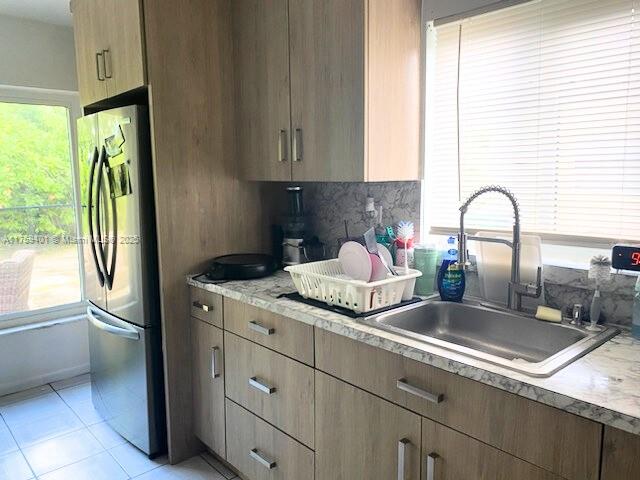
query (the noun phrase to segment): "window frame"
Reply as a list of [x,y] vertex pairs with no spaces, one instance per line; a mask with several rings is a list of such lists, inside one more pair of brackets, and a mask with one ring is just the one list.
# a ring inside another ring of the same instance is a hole
[[[422,28],[422,69],[423,74],[422,89],[423,130],[421,135],[422,147],[422,175],[421,182],[422,186],[420,212],[420,230],[423,234],[424,242],[428,237],[435,238],[445,238],[452,235],[457,235],[458,231],[443,227],[433,227],[429,218],[429,202],[427,191],[430,185],[429,170],[429,158],[434,139],[434,132],[430,127],[433,121],[432,104],[433,94],[429,86],[433,84],[433,77],[436,46],[435,35],[435,28],[441,25],[459,21],[465,18],[489,13],[532,1],[533,0],[501,0],[473,9],[456,13],[439,18],[428,18],[423,9]],[[532,233],[541,237],[542,245],[542,260],[544,265],[549,265],[577,269],[589,269],[589,262],[594,250],[600,254],[609,256],[612,246],[623,243],[628,244],[633,242],[629,240],[622,240],[606,237],[587,237],[558,234],[548,234]],[[562,251],[568,247],[573,247],[577,250],[575,257],[570,259],[563,259]],[[511,234],[506,230],[493,230],[489,228],[482,228],[483,231],[491,230],[500,233]],[[470,228],[468,234],[476,233],[478,229]]]
[[[71,165],[74,214],[76,223],[76,238],[81,238],[82,232],[81,221],[80,186],[77,156],[77,119],[83,115],[78,92],[6,85],[0,85],[0,102],[33,105],[60,106],[68,109],[68,125]],[[80,301],[43,308],[6,314],[0,314],[0,330],[19,327],[54,320],[72,317],[83,313],[86,307],[84,262],[81,242],[77,242],[77,249],[80,285]]]

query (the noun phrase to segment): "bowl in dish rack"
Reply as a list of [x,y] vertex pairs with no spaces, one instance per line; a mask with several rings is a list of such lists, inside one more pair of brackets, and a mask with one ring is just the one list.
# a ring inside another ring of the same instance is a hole
[[396,276],[390,274],[383,280],[368,282],[353,280],[345,274],[338,258],[286,267],[299,294],[306,298],[310,298],[324,302],[330,305],[337,305],[361,313],[395,305],[401,302],[405,288],[415,283],[415,279],[423,274],[419,270],[409,269],[405,275],[403,268],[400,275]]

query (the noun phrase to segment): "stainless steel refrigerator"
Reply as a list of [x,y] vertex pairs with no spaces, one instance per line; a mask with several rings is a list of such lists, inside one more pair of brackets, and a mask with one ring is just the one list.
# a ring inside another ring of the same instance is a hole
[[95,407],[108,423],[127,440],[152,457],[166,450],[165,410],[164,405],[155,219],[148,116],[147,107],[129,106],[88,115],[78,120],[78,150],[82,215],[85,286],[88,308],[92,400]]

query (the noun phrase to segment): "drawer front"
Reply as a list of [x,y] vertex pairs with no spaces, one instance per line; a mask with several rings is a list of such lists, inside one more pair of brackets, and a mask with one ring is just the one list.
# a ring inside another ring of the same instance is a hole
[[602,426],[597,423],[483,384],[323,330],[315,329],[317,368],[434,420],[571,480],[596,480],[598,476]]
[[225,331],[226,396],[311,448],[313,448],[314,436],[314,371],[310,367]]
[[227,439],[227,461],[238,470],[248,480],[312,480],[314,475],[314,452],[233,402],[227,399],[226,404]]
[[220,328],[223,328],[223,303],[222,296],[196,287],[190,287],[190,303],[191,315],[196,318]]
[[[422,445],[424,464],[426,471],[425,477],[440,480],[562,480],[562,478],[543,469],[439,424],[423,418],[422,425]],[[461,462],[461,455],[465,457]]]
[[305,324],[247,304],[226,298],[224,302],[225,314],[225,329],[245,338],[312,366],[314,365],[314,353],[313,326]]
[[224,458],[225,454],[224,379],[223,330],[197,319],[191,318],[191,333],[193,397],[194,434],[212,450]]

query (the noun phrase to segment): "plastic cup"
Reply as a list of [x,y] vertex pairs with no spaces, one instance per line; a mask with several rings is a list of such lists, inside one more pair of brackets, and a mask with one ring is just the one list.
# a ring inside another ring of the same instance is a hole
[[422,276],[417,279],[415,287],[416,294],[421,295],[429,295],[433,293],[435,289],[435,281],[437,266],[437,262],[439,253],[436,248],[417,246],[415,249],[414,255],[415,269],[416,269],[422,272]]

